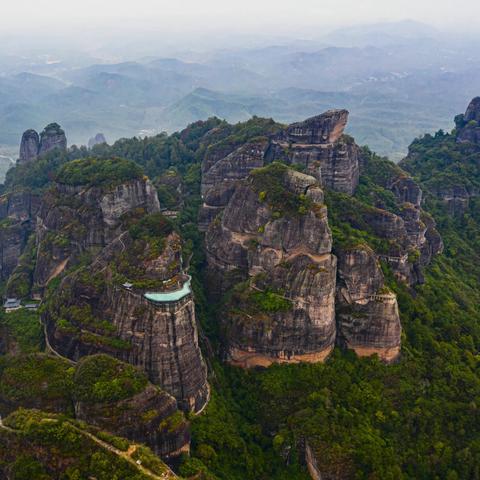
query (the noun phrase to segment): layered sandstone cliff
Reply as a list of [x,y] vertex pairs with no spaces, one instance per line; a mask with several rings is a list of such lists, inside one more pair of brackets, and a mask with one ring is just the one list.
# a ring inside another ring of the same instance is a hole
[[209,275],[212,280],[211,286],[221,294],[237,282],[244,280],[234,291],[224,325],[227,354],[230,361],[244,366],[267,365],[273,362],[290,362],[323,360],[333,348],[335,337],[335,317],[334,306],[336,259],[331,253],[331,234],[328,226],[326,207],[322,204],[323,193],[314,178],[291,170],[281,164],[273,164],[253,172],[245,181],[238,184],[221,218],[211,224],[206,236],[206,245]]
[[349,194],[353,194],[358,184],[360,159],[360,150],[351,137],[343,134],[348,118],[348,112],[344,110],[332,110],[301,122],[292,124],[276,133],[263,137],[253,139],[239,146],[225,141],[219,149],[207,150],[202,163],[202,179],[201,190],[204,203],[200,212],[199,227],[204,232],[212,220],[226,205],[232,194],[234,182],[246,178],[253,169],[278,161],[295,166],[318,180],[321,186]]

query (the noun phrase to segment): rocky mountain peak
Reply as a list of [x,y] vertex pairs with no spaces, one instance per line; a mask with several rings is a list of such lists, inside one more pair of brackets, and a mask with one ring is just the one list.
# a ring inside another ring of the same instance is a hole
[[342,135],[348,120],[349,111],[344,110],[330,110],[301,122],[294,123],[288,126],[285,132],[286,138],[290,143],[305,144],[324,144],[335,143]]
[[103,133],[97,133],[94,137],[90,138],[88,142],[88,148],[90,149],[96,145],[107,143],[106,139]]
[[457,142],[462,143],[470,142],[471,143],[480,144],[480,97],[475,97],[468,106],[465,114],[457,115],[455,119],[457,135]]
[[480,122],[480,97],[475,97],[470,103],[467,108],[464,118],[466,122],[472,121]]
[[20,150],[18,164],[24,164],[36,160],[39,156],[44,155],[55,149],[67,150],[67,140],[64,130],[56,123],[51,123],[44,128],[40,135],[33,129],[29,129],[23,133],[20,146]]
[[63,129],[56,123],[51,123],[44,128],[40,135],[40,142],[38,156],[43,155],[54,149],[58,148],[64,150],[67,148],[67,141],[65,133]]
[[37,158],[39,147],[40,142],[38,133],[34,129],[29,129],[23,133],[21,141],[19,159],[19,163],[26,163],[34,160]]

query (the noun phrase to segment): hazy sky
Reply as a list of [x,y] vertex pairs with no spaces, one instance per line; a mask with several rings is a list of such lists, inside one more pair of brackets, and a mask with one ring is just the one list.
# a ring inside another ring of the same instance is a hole
[[466,30],[473,31],[480,27],[480,0],[474,0],[373,0],[168,0],[0,0],[0,30],[7,31],[14,29],[19,33],[28,29],[59,28],[86,25],[90,26],[115,25],[119,28],[136,26],[142,23],[161,28],[178,30],[182,29],[208,31],[220,28],[259,32],[263,29],[269,33],[294,33],[302,26],[324,28],[330,25],[334,26],[370,22],[397,20],[409,18],[439,26],[452,27],[460,26]]

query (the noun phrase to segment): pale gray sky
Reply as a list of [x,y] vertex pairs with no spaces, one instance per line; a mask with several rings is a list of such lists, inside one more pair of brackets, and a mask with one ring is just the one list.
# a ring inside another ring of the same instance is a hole
[[59,28],[86,24],[98,26],[105,25],[136,25],[144,23],[162,28],[179,30],[183,28],[208,31],[219,28],[249,31],[276,31],[280,33],[292,32],[303,26],[311,28],[376,22],[398,20],[408,18],[443,27],[461,27],[471,32],[480,28],[480,0],[474,0],[373,0],[98,0],[0,0],[0,29],[5,30]]

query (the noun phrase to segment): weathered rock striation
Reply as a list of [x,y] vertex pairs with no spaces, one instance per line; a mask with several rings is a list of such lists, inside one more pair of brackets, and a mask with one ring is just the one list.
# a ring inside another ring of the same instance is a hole
[[344,193],[353,194],[358,184],[359,176],[359,168],[360,150],[351,137],[345,136],[343,132],[347,122],[348,114],[347,110],[332,110],[323,114],[289,126],[274,139],[267,155],[269,161],[280,160],[293,165],[301,165],[305,172],[317,178],[322,186]]

